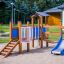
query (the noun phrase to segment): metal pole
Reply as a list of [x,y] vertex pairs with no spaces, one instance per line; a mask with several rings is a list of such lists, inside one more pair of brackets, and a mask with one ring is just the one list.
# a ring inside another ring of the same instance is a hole
[[12,7],[12,26],[13,24],[13,3],[11,3]]
[[12,6],[12,25],[13,23],[13,4]]
[[15,7],[14,9],[14,25],[15,23]]

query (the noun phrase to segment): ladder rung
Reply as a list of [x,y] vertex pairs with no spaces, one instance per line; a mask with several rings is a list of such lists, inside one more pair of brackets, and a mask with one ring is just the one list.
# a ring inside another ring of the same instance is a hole
[[12,43],[15,44],[17,42],[10,42],[12,45]]
[[5,52],[9,52],[11,50],[7,49],[2,50]]
[[7,52],[3,52],[2,50],[1,54],[3,55],[7,55]]
[[9,42],[3,49],[0,53],[0,54],[5,56],[6,57],[10,54],[17,45],[19,41],[15,42]]
[[11,43],[8,44],[11,44],[15,45],[16,43],[9,42]]
[[12,47],[15,45],[10,44],[7,46]]
[[7,46],[6,49],[12,49],[12,47]]

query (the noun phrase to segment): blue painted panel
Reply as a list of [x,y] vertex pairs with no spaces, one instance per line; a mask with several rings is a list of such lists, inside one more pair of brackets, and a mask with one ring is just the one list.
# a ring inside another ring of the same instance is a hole
[[12,29],[12,38],[18,38],[19,35],[18,30],[19,29]]
[[36,39],[39,39],[40,35],[40,31],[39,27],[34,28],[36,29]]
[[42,33],[43,31],[45,33],[47,30],[44,26],[42,29]]
[[33,29],[33,36],[35,39],[35,26]]

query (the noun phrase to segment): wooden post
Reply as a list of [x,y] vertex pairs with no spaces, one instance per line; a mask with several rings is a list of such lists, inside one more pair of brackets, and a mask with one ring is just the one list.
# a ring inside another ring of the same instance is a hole
[[[48,47],[48,41],[46,41],[46,47]],[[48,39],[48,38],[47,37],[47,39]]]
[[41,33],[40,31],[41,37],[41,49],[43,46],[43,36],[42,29],[43,27],[42,16],[40,16],[40,23],[41,31],[40,29]]
[[[38,26],[40,30],[40,18],[38,18]],[[40,38],[38,39],[39,41],[39,47],[40,45]]]
[[12,22],[10,20],[10,41],[12,41]]
[[[30,43],[27,43],[27,52],[29,52],[30,48]],[[29,32],[28,34],[28,28],[27,29],[27,34],[26,32],[27,38],[28,41],[28,36]],[[27,22],[27,27],[29,26],[29,22]]]
[[45,25],[48,25],[48,16],[45,16]]
[[[34,28],[34,20],[33,16],[31,17],[32,23],[32,28]],[[33,35],[32,46],[34,49],[34,37]]]
[[19,47],[19,53],[23,52],[22,51],[22,47],[21,38],[21,29],[22,25],[21,21],[18,21],[18,25],[19,33],[19,45],[18,43]]
[[[48,15],[46,18],[46,26],[48,23]],[[46,47],[48,47],[48,41],[46,41]],[[46,39],[48,39],[48,35],[47,34]],[[48,28],[46,28],[47,30],[48,32]]]

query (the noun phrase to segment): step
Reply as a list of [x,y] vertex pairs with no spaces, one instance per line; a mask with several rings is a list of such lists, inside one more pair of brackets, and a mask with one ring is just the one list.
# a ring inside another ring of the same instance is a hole
[[16,43],[9,42],[11,43],[8,44],[11,44],[15,45]]
[[7,55],[8,52],[3,52],[2,50],[1,55]]
[[16,42],[9,42],[12,44],[16,44]]
[[8,46],[4,49],[12,49],[14,47],[10,47]]
[[14,47],[14,45],[12,44],[7,45],[10,47]]
[[9,50],[11,49],[5,49],[2,51],[7,52],[11,51]]
[[2,55],[6,57],[7,57],[16,46],[18,44],[18,40],[17,42],[9,42],[7,46],[6,45],[0,53]]

